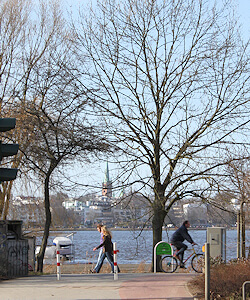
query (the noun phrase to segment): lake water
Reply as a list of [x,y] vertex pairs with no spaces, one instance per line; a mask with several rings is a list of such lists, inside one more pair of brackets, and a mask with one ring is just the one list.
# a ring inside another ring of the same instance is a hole
[[[117,243],[117,247],[119,251],[118,256],[118,263],[125,264],[137,264],[143,262],[150,263],[152,259],[152,231],[144,231],[141,233],[138,231],[112,231],[113,236],[112,241]],[[99,232],[95,230],[96,231],[76,231],[73,237],[73,242],[75,246],[75,262],[95,262],[97,259],[98,251],[91,250],[100,243],[100,236]],[[226,230],[226,259],[229,260],[237,257],[237,230]],[[188,230],[193,239],[199,246],[199,252],[201,252],[201,247],[206,241],[206,230]],[[69,231],[63,232],[51,232],[49,238],[48,245],[52,245],[53,239],[57,236],[66,236],[73,232]],[[164,231],[162,241],[169,242],[168,236],[170,238],[174,231]],[[246,246],[250,247],[250,230],[246,230]],[[37,236],[37,245],[41,244],[41,238]],[[189,247],[190,243],[186,242],[186,243]]]

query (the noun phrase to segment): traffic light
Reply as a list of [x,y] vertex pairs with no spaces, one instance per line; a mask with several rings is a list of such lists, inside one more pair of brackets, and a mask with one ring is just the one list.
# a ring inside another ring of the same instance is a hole
[[[7,157],[12,156],[17,154],[19,148],[19,144],[3,144],[1,140],[0,143],[0,161],[1,161],[3,157]],[[6,181],[10,181],[16,179],[18,169],[14,168],[0,168],[0,182]],[[16,119],[14,118],[0,118],[0,132],[5,132],[15,128],[16,123]]]

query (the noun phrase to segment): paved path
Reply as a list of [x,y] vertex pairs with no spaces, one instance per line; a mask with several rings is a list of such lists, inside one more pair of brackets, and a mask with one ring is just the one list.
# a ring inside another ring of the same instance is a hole
[[125,299],[134,300],[138,299],[142,300],[155,299],[189,300],[193,299],[186,286],[187,282],[196,275],[192,274],[167,274],[129,273],[119,274],[119,279],[116,281],[113,280],[113,274],[63,275],[58,282],[56,275],[31,276],[17,279],[2,281],[0,283],[0,300],[47,300],[49,299],[60,300],[101,299]]

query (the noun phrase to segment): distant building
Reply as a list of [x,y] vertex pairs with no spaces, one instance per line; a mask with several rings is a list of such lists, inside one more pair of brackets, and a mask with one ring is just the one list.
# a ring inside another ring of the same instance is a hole
[[82,217],[82,224],[87,227],[93,227],[97,223],[101,223],[110,226],[128,226],[128,223],[135,227],[142,227],[149,220],[148,211],[149,209],[145,201],[144,197],[132,192],[126,195],[125,194],[123,188],[118,197],[113,197],[112,184],[110,178],[108,161],[107,163],[102,188],[101,195],[94,193],[90,193],[80,197],[77,199],[66,199],[61,205],[66,209],[76,213]]
[[75,199],[69,199],[67,200],[66,200],[62,202],[62,206],[66,209],[77,211],[81,211],[83,210],[85,205],[84,204],[82,201],[79,201]]
[[14,198],[12,202],[12,205],[16,206],[27,205],[31,205],[35,204],[38,205],[44,202],[43,200],[35,197],[27,196],[18,196]]
[[44,205],[44,201],[41,199],[35,197],[25,196],[17,196],[10,202],[8,218],[11,219],[22,220],[23,224],[26,228],[31,227],[40,227],[40,225],[44,223],[45,218]]
[[207,205],[198,203],[191,203],[187,204],[184,204],[183,207],[183,211],[185,218],[189,220],[192,226],[199,225],[206,225],[207,223]]
[[102,196],[107,196],[105,197],[111,198],[112,196],[112,182],[110,181],[109,172],[108,161],[107,163],[105,175],[104,182],[102,184]]

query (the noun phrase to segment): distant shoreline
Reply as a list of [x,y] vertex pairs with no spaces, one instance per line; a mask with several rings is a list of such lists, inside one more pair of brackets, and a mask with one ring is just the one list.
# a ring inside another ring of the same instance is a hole
[[[71,232],[86,231],[96,231],[96,228],[50,228],[50,232],[63,232],[67,231]],[[143,229],[139,229],[123,228],[110,228],[111,231],[138,231],[136,232],[145,231],[152,231],[152,229],[147,228]],[[41,228],[31,228],[27,230],[23,230],[25,231],[25,235],[27,235],[31,233],[37,233],[45,231]],[[203,227],[205,228],[189,228],[190,231],[202,231],[207,230],[208,227]],[[163,231],[174,231],[178,228],[164,228]],[[226,227],[226,230],[237,230],[237,228],[235,227]],[[249,230],[249,228],[246,228],[246,230]]]

